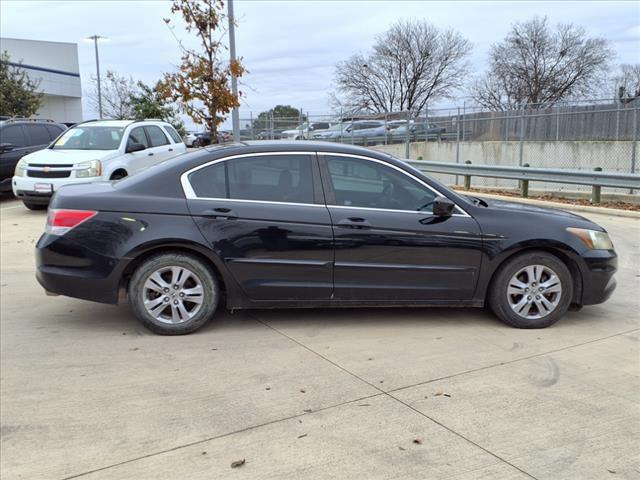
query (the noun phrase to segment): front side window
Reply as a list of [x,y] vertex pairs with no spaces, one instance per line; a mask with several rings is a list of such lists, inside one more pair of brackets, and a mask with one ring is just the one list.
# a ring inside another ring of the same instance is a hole
[[45,125],[32,124],[34,125],[27,125],[28,131],[31,141],[31,145],[46,145],[50,143],[51,139],[49,133]]
[[143,127],[137,127],[132,129],[129,136],[128,143],[129,146],[136,143],[141,144],[146,148],[150,146],[144,131]]
[[156,147],[166,145],[170,143],[164,133],[159,127],[155,126],[145,126],[144,128],[149,138],[150,144],[151,142],[151,147]]
[[311,171],[312,167],[311,157],[307,155],[279,155],[275,154],[266,156],[242,157],[219,162],[195,171],[189,175],[189,182],[197,197],[215,198],[296,203],[314,203]]
[[95,126],[79,126],[67,130],[55,143],[52,148],[58,150],[117,150],[120,145],[124,131],[123,127]]
[[430,212],[436,193],[405,174],[396,170],[391,167],[368,160],[348,157],[327,156],[327,165],[332,186],[335,196],[335,205],[344,206]]

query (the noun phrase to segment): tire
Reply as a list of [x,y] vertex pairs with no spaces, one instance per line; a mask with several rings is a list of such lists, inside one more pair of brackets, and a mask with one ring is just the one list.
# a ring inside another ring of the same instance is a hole
[[[203,326],[214,314],[218,306],[220,295],[220,287],[215,275],[205,263],[194,256],[177,252],[159,254],[151,257],[142,263],[135,271],[129,283],[128,292],[129,303],[137,318],[144,326],[153,332],[164,335],[179,335],[194,332]],[[198,284],[202,294],[196,295]],[[192,298],[199,301],[190,302],[187,298]],[[173,288],[178,284],[182,286],[177,289]],[[145,306],[145,299],[150,309]],[[179,274],[177,268],[183,272]]]
[[23,201],[24,204],[27,209],[35,211],[44,210],[48,209],[48,204],[30,203],[32,202]]
[[505,323],[517,328],[531,329],[548,327],[558,321],[567,311],[571,303],[573,292],[573,282],[569,269],[560,259],[553,255],[542,251],[536,251],[522,254],[510,259],[500,267],[492,282],[488,296],[488,303],[495,314]]
[[111,181],[119,180],[124,178],[128,176],[127,172],[125,171],[120,170],[113,173],[110,178]]

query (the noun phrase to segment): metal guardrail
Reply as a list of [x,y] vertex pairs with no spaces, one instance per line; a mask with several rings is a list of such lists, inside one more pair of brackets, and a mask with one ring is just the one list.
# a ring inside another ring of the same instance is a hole
[[421,171],[456,175],[488,177],[529,181],[541,181],[546,182],[620,188],[640,189],[640,174],[612,172],[592,171],[562,169],[485,165],[461,164],[452,163],[414,160],[403,160],[408,164]]

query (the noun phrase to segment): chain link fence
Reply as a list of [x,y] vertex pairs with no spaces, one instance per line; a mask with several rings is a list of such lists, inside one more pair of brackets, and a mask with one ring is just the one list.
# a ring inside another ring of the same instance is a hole
[[[638,171],[637,160],[638,155],[640,98],[624,103],[610,99],[596,99],[565,102],[549,108],[541,105],[526,105],[516,110],[488,111],[476,105],[467,104],[446,108],[426,108],[419,112],[395,112],[361,115],[348,115],[342,112],[327,114],[314,114],[302,111],[295,117],[275,116],[268,112],[254,117],[252,113],[241,114],[241,140],[310,140],[335,142],[358,145],[386,151],[402,158],[489,165],[503,165],[612,171],[634,173]],[[515,181],[477,178],[477,186],[516,187]],[[562,186],[550,184],[537,186],[553,190],[562,190]],[[458,183],[456,178],[442,177],[448,183]]]

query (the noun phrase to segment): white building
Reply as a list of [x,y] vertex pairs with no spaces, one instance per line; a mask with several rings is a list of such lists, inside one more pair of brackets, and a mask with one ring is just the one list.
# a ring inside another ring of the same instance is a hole
[[6,51],[10,58],[10,63],[15,64],[22,63],[22,68],[32,80],[39,81],[39,89],[43,92],[42,105],[36,116],[51,119],[57,122],[78,122],[82,121],[81,82],[79,68],[77,44],[73,43],[52,42],[5,38],[0,38],[0,51]]

